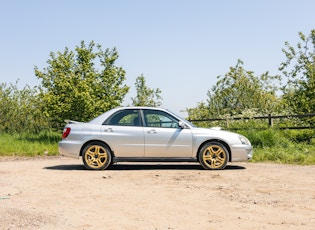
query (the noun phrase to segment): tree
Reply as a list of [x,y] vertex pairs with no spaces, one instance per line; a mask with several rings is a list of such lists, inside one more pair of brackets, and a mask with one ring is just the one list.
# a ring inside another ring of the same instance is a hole
[[141,75],[137,77],[135,84],[136,89],[137,93],[136,97],[132,98],[131,98],[133,106],[150,106],[154,107],[159,106],[163,103],[161,103],[162,98],[160,95],[161,91],[159,88],[155,89],[152,89],[147,86],[146,85],[145,77],[141,74]]
[[[274,108],[278,106],[278,100],[275,93],[276,89],[272,84],[273,79],[277,78],[277,76],[270,76],[268,72],[256,77],[252,71],[248,71],[243,68],[243,62],[239,59],[235,67],[230,67],[230,71],[223,76],[218,76],[218,81],[208,92],[208,97],[207,106],[203,103],[199,103],[197,109],[188,109],[189,118],[202,119],[206,117],[206,108],[208,111],[208,117],[216,117],[230,115],[240,115],[247,110],[256,110],[256,112],[265,114],[274,110]],[[199,118],[196,114],[202,115]]]
[[48,116],[55,127],[60,127],[65,119],[69,119],[82,121],[86,121],[112,108],[120,105],[128,91],[129,87],[124,84],[125,78],[125,72],[121,67],[117,67],[115,63],[118,58],[117,48],[102,50],[101,45],[96,45],[92,40],[87,47],[83,40],[80,45],[75,48],[75,51],[71,51],[67,48],[62,52],[50,52],[50,57],[47,62],[48,66],[41,71],[35,66],[35,74],[41,81],[41,97],[46,105],[44,113]]
[[261,113],[268,113],[273,110],[277,103],[277,99],[275,95],[275,89],[272,85],[270,80],[275,78],[267,72],[258,77],[251,71],[245,70],[243,67],[243,62],[239,59],[235,67],[230,67],[230,71],[223,77],[219,75],[218,82],[212,87],[211,91],[208,91],[208,101],[209,107],[213,113],[218,115],[227,114],[233,115],[240,114],[245,110],[250,109],[257,109]]
[[279,70],[282,71],[283,75],[286,79],[286,83],[283,88],[283,98],[287,105],[296,113],[315,113],[315,30],[312,30],[310,34],[306,36],[301,32],[299,33],[299,37],[301,40],[296,47],[291,46],[288,42],[284,42],[286,47],[282,50],[285,55],[287,60],[281,64]]

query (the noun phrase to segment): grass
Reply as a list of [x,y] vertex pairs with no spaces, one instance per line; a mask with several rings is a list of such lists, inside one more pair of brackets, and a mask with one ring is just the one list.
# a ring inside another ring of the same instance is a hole
[[315,146],[313,145],[297,144],[286,147],[270,147],[258,148],[254,148],[254,153],[253,157],[252,162],[268,162],[288,164],[305,165],[315,165]]
[[0,156],[26,156],[30,157],[37,156],[42,156],[46,155],[51,156],[58,154],[58,141],[61,140],[61,134],[53,132],[41,132],[43,133],[35,134],[24,133],[22,134],[16,134],[0,133]]
[[[254,153],[252,162],[269,162],[289,164],[308,165],[315,165],[315,144],[314,131],[310,130],[305,131],[289,130],[280,130],[268,129],[266,130],[244,130],[238,132],[249,138],[254,147]],[[22,133],[24,134],[14,134],[0,133],[0,156],[26,156],[30,157],[37,156],[42,156],[46,155],[51,156],[58,155],[58,143],[61,139],[61,133],[53,132],[42,132],[38,134]]]
[[255,130],[246,130],[239,132],[248,137],[254,147],[254,153],[253,157],[252,162],[269,162],[290,164],[307,165],[315,165],[315,130],[287,130],[268,129],[259,131]]

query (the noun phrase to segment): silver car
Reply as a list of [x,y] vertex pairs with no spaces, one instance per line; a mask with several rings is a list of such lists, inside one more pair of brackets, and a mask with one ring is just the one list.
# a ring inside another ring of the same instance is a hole
[[86,123],[73,121],[69,121],[64,129],[62,139],[59,143],[59,152],[63,155],[76,158],[81,157],[86,168],[91,169],[100,170],[105,169],[113,163],[118,162],[199,162],[204,169],[224,169],[228,162],[246,161],[252,158],[253,151],[250,141],[242,135],[213,128],[213,129],[200,128],[196,127],[184,119],[165,109],[149,107],[124,107],[113,109],[105,113]]

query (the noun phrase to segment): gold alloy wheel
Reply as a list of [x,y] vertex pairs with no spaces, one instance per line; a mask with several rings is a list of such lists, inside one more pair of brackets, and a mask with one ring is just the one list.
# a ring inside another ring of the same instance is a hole
[[202,160],[207,167],[211,169],[221,169],[226,164],[227,160],[227,154],[225,150],[219,145],[210,145],[202,151]]
[[108,160],[108,154],[109,154],[105,148],[99,145],[91,145],[86,151],[84,155],[84,158],[86,163],[90,168],[95,169],[99,169],[106,165]]

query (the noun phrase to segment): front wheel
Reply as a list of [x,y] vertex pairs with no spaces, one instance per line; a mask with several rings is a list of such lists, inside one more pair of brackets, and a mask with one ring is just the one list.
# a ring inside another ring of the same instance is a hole
[[216,142],[209,142],[204,145],[200,150],[198,154],[199,156],[199,161],[203,168],[205,169],[218,170],[223,169],[226,167],[229,157],[228,151],[227,150],[225,146],[220,143]]
[[95,142],[89,144],[84,148],[82,156],[83,162],[84,164],[87,169],[102,170],[107,168],[110,164],[112,159],[110,149],[104,144],[99,142]]

